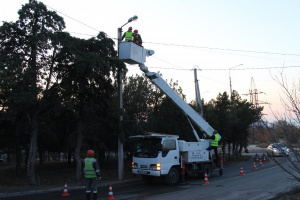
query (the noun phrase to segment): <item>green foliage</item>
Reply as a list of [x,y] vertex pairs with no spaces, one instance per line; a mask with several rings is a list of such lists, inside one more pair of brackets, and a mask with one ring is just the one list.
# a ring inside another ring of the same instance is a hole
[[[68,33],[63,31],[65,25],[62,17],[53,11],[49,11],[43,3],[31,0],[18,11],[19,19],[15,22],[4,22],[0,29],[0,134],[2,147],[13,148],[28,146],[30,135],[37,134],[39,151],[57,151],[74,152],[79,124],[82,125],[82,131],[83,137],[81,150],[84,151],[89,148],[97,149],[103,151],[112,151],[117,149],[117,135],[122,128],[124,140],[130,135],[137,134],[147,131],[179,135],[181,139],[191,141],[195,140],[192,130],[183,112],[144,76],[137,76],[125,77],[127,69],[124,63],[117,58],[114,41],[102,31],[95,37],[86,40],[73,37]],[[254,108],[251,104],[240,98],[234,90],[231,100],[226,92],[218,95],[216,99],[210,101],[204,105],[204,116],[211,126],[218,130],[226,142],[246,142],[250,124],[259,120],[262,108]],[[117,104],[117,97],[116,82],[119,68],[123,71],[123,78],[124,82],[123,93],[124,111],[120,110]],[[185,96],[177,81],[170,80],[169,85],[185,100]],[[119,115],[123,112],[124,120],[123,124],[119,125]]]
[[[0,115],[0,134],[13,143],[7,144],[13,146],[27,146],[29,135],[38,134],[38,145],[41,151],[66,151],[70,152],[74,151],[76,137],[75,132],[79,121],[83,122],[84,137],[83,150],[87,148],[96,148],[110,150],[116,149],[116,142],[110,142],[116,137],[118,130],[119,109],[116,105],[116,91],[114,85],[114,80],[117,75],[117,70],[122,69],[125,73],[127,70],[125,64],[117,59],[113,40],[107,37],[105,33],[101,32],[96,37],[86,40],[75,38],[62,31],[65,26],[63,19],[53,11],[49,11],[43,3],[32,0],[18,11],[19,19],[13,23],[4,22],[0,29]],[[26,135],[27,139],[19,140],[25,144],[18,143],[14,144],[14,135],[19,138]]]
[[218,130],[222,137],[223,144],[229,144],[233,143],[234,145],[238,144],[244,146],[248,144],[249,133],[249,129],[252,124],[260,120],[261,113],[264,107],[255,108],[254,105],[242,99],[236,91],[233,91],[232,97],[230,99],[226,92],[217,96],[216,100],[212,100],[204,105],[204,116],[206,119],[214,129]]

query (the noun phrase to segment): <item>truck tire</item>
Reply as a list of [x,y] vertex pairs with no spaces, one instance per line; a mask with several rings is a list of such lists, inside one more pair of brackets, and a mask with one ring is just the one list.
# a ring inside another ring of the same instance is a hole
[[200,177],[203,179],[205,176],[205,171],[207,174],[208,179],[211,175],[212,173],[212,166],[209,164],[205,164],[204,163],[203,170]]
[[168,171],[170,172],[166,175],[165,179],[167,184],[169,185],[173,185],[178,183],[179,179],[179,170],[173,167]]
[[154,178],[155,177],[144,175],[142,175],[142,180],[147,183],[152,183]]

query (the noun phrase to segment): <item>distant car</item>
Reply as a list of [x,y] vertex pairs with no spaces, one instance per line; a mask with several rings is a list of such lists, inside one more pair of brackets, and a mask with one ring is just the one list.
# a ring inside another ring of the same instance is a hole
[[284,145],[280,143],[273,143],[275,144],[270,144],[267,149],[267,155],[270,156],[289,156],[289,152],[290,150]]

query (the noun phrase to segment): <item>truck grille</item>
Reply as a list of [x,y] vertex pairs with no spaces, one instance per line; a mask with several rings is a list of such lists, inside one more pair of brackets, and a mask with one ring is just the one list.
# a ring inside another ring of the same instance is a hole
[[148,169],[147,165],[140,165],[140,168],[143,169]]

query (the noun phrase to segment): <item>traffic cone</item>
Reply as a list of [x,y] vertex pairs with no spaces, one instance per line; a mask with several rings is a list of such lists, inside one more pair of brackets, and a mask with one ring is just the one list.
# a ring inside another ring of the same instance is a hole
[[204,184],[210,184],[208,181],[207,173],[205,171],[205,176],[203,185]]
[[64,191],[62,195],[63,196],[70,196],[70,193],[69,195],[67,187],[67,183],[66,181],[64,187]]
[[253,170],[257,170],[256,165],[254,160],[253,165]]
[[262,160],[260,158],[260,162],[259,166],[263,166]]
[[107,199],[108,200],[113,200],[116,198],[113,197],[113,193],[111,184],[110,183],[109,190],[109,195]]
[[264,154],[263,157],[263,162],[266,162],[266,158]]
[[241,165],[240,172],[239,176],[244,176],[245,175],[243,171],[243,167]]

